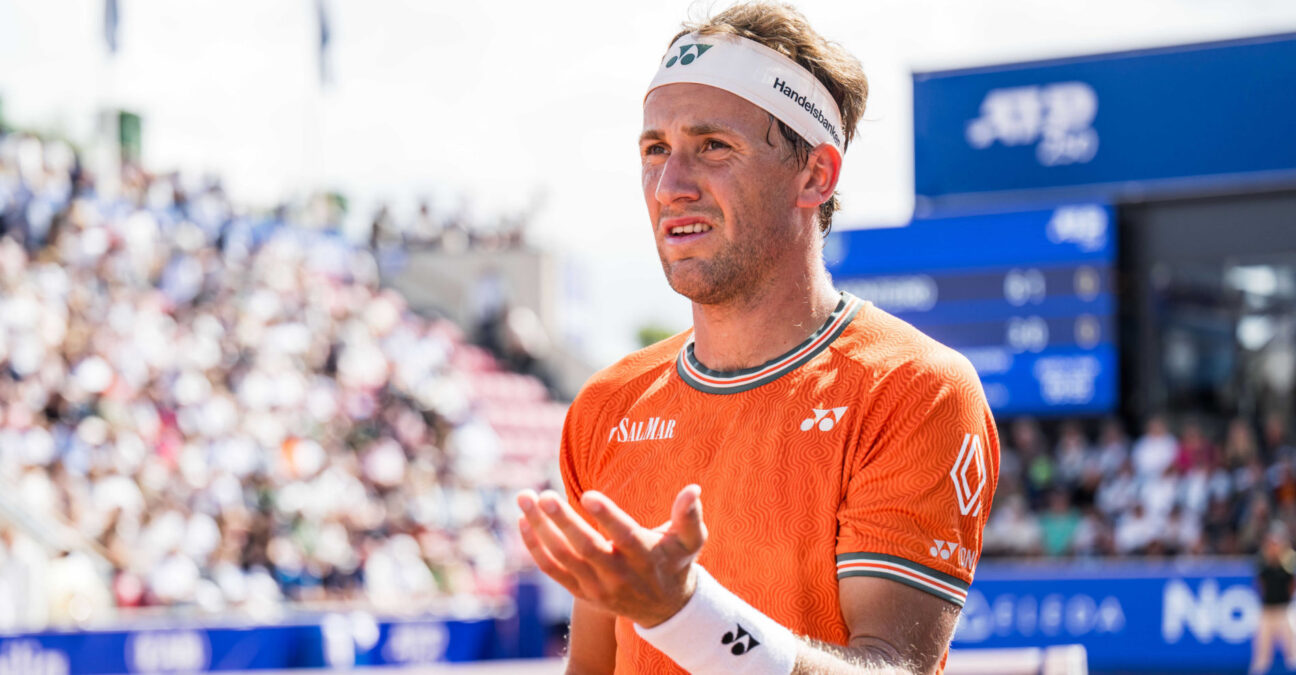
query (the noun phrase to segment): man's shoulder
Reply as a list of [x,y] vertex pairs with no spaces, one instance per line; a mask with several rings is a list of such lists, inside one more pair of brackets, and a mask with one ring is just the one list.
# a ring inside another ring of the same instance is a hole
[[574,406],[601,406],[607,399],[639,382],[651,381],[665,369],[672,367],[691,331],[687,330],[678,334],[632,353],[597,372],[588,379],[578,395]]
[[932,338],[905,321],[869,303],[856,317],[849,328],[833,346],[836,352],[861,367],[875,379],[892,381],[898,384],[926,380],[939,380],[977,383],[979,389],[979,379],[973,366],[964,355]]

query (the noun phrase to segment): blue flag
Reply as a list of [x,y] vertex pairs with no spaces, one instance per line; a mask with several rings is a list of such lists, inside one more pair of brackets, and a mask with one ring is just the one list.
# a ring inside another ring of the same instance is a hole
[[119,5],[118,0],[105,0],[105,8],[103,28],[105,41],[110,53],[115,55],[119,48]]
[[331,40],[331,27],[325,0],[316,0],[316,4],[319,32],[319,73],[321,86],[326,85],[331,81],[331,75],[328,58],[328,51]]

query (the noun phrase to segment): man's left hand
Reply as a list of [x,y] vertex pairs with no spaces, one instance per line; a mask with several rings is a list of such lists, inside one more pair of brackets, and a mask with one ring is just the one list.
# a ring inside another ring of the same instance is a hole
[[586,491],[581,498],[581,504],[607,536],[590,525],[557,494],[549,490],[539,495],[528,489],[518,494],[517,502],[524,515],[518,520],[521,536],[538,567],[575,596],[609,612],[624,616],[646,628],[660,624],[682,609],[694,592],[697,578],[692,565],[708,537],[702,518],[699,485],[688,485],[676,496],[669,521],[651,530],[640,525],[606,496],[595,491]]

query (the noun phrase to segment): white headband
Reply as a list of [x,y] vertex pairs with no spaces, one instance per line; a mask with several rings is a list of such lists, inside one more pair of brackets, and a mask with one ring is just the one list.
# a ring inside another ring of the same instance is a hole
[[808,71],[787,57],[754,41],[730,34],[702,35],[691,33],[681,37],[670,47],[647,91],[667,84],[694,83],[717,87],[741,97],[767,111],[789,126],[814,147],[828,142],[843,152],[845,135],[838,106],[823,84]]

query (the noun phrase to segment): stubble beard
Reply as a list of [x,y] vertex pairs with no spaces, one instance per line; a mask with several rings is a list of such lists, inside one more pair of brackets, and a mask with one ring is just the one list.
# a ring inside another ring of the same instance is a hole
[[742,240],[726,242],[710,259],[692,259],[669,261],[659,247],[659,256],[669,285],[677,293],[700,305],[727,305],[759,293],[763,272],[769,268],[775,253],[771,238],[752,234]]

